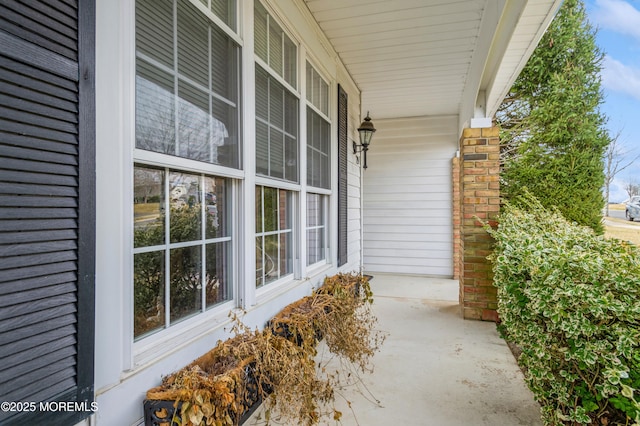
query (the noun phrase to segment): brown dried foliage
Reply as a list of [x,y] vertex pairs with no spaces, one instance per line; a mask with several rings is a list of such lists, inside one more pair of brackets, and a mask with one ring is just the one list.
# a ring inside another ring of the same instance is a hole
[[[149,390],[147,399],[160,399],[181,401],[180,425],[234,425],[252,402],[252,394],[264,400],[267,425],[273,416],[305,425],[317,424],[324,415],[333,415],[333,419],[339,419],[341,413],[331,408],[335,395],[334,390],[341,386],[342,374],[325,374],[318,365],[316,345],[323,337],[330,352],[363,372],[369,369],[371,358],[385,339],[375,328],[377,321],[371,310],[372,296],[367,278],[353,274],[340,274],[325,279],[324,285],[311,295],[288,306],[273,318],[263,331],[251,331],[233,314],[236,336],[218,344],[214,349],[196,360],[188,366],[164,379],[162,386]],[[247,382],[247,370],[252,372],[255,382]]]

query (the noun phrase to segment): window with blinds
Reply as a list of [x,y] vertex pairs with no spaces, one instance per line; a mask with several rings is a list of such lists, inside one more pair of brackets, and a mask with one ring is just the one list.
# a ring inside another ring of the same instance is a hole
[[254,3],[254,31],[255,53],[264,63],[269,68],[293,88],[297,89],[297,46],[270,15],[262,4],[257,0]]
[[328,209],[331,186],[331,168],[330,163],[331,127],[328,116],[329,112],[329,86],[312,65],[307,61],[306,66],[307,133],[307,185],[309,186],[306,203],[307,211],[306,237],[307,255],[307,265],[312,265],[327,260],[329,247],[328,228]]
[[224,29],[218,27],[211,19],[213,13],[235,27],[235,1],[211,0],[210,14],[189,1],[165,0],[137,0],[136,5],[136,148],[240,169],[239,108],[239,47]]
[[306,234],[307,244],[307,265],[311,265],[327,260],[328,244],[327,224],[328,214],[328,196],[319,194],[308,193],[306,206],[307,222]]
[[299,102],[296,90],[297,78],[297,47],[261,4],[256,0],[254,14],[255,24],[256,84],[256,172],[260,175],[297,183],[299,179],[298,150]]
[[256,172],[262,175],[298,183],[298,98],[264,70],[257,66],[256,71]]
[[[136,0],[136,135],[133,170],[133,332],[135,341],[168,328],[181,321],[233,300],[234,296],[232,219],[235,209],[232,195],[233,179],[215,175],[225,172],[219,166],[240,168],[240,48],[234,40],[237,17],[236,0]],[[147,151],[163,154],[150,160]],[[194,160],[205,164],[186,162],[182,159]]]
[[315,69],[307,61],[306,68],[306,74],[307,78],[306,82],[307,114],[307,185],[319,188],[330,189],[331,182],[330,175],[331,170],[330,165],[330,130],[331,128],[328,117],[328,107],[329,103],[328,84],[323,80]]
[[311,64],[307,61],[306,66],[306,95],[307,101],[318,109],[318,111],[328,117],[329,111],[329,86]]

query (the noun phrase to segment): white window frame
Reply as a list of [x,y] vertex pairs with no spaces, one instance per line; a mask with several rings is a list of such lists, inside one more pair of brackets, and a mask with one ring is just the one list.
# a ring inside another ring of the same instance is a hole
[[[337,151],[334,122],[329,115],[336,110],[332,106],[335,98],[332,94],[333,84],[324,76],[322,72],[309,55],[304,55],[307,56],[304,60],[305,71],[304,76],[305,100],[303,107],[305,119],[304,136],[305,174],[304,172],[305,192],[304,207],[305,205],[304,220],[305,227],[304,236],[304,254],[303,261],[307,273],[312,273],[316,270],[334,264],[334,259],[332,247],[335,247],[332,231],[335,227],[330,226],[335,222],[333,211],[335,202],[337,203],[334,189],[337,184],[337,176],[336,157]],[[306,111],[308,107],[329,123],[329,145],[330,149],[329,156],[329,188],[314,187],[308,184],[307,180],[306,171],[308,167],[307,148],[307,134]],[[315,227],[307,227],[306,214],[306,194],[310,193],[315,194],[325,197],[324,208],[324,216],[325,220],[324,229],[324,248],[325,256],[323,260],[312,264],[307,264],[307,244],[306,237],[307,231]],[[315,105],[306,92],[306,66],[310,66],[327,85],[327,94],[328,114],[326,114]]]
[[[277,191],[285,191],[291,194],[288,209],[291,215],[290,220],[290,228],[282,230],[280,229],[269,231],[264,231],[264,220],[265,216],[264,207],[264,200],[260,206],[262,211],[261,215],[263,223],[261,232],[256,232],[255,238],[265,238],[269,236],[290,234],[292,258],[291,257],[292,267],[291,273],[280,274],[279,278],[268,283],[264,281],[265,277],[264,271],[262,274],[262,286],[256,287],[258,291],[270,285],[289,281],[296,276],[297,265],[297,258],[298,248],[297,239],[296,213],[299,208],[299,193],[288,189],[274,187],[270,186],[256,185],[256,190],[262,187],[262,201],[264,198],[264,188],[268,187]],[[263,251],[261,263],[264,267],[266,254]],[[280,254],[278,254],[277,264],[280,265],[281,261]],[[278,222],[280,222],[280,211],[278,211]],[[278,192],[278,200],[280,196]],[[257,269],[256,271],[256,279],[257,277]]]
[[[305,121],[302,117],[303,106],[304,78],[301,65],[304,57],[304,50],[298,38],[293,35],[270,6],[259,0],[254,0],[263,6],[269,15],[296,46],[296,82],[297,88],[292,86],[255,53],[255,48],[252,52],[253,75],[255,79],[256,71],[255,67],[260,66],[268,75],[279,83],[294,96],[298,99],[298,133],[297,137],[298,151],[298,183],[258,174],[254,167],[253,174],[254,186],[253,195],[257,186],[263,186],[290,191],[292,195],[292,228],[293,274],[288,274],[277,280],[264,284],[256,289],[257,258],[255,260],[256,246],[256,238],[260,235],[255,228],[255,216],[253,220],[254,224],[252,239],[250,243],[254,254],[253,265],[247,265],[247,272],[252,266],[253,280],[246,279],[253,285],[253,295],[252,299],[254,303],[262,303],[275,295],[285,291],[301,279],[303,253],[301,240],[304,236],[301,215],[304,194],[303,188],[305,177],[304,161],[306,148],[305,139]],[[255,103],[253,109],[254,124],[257,120],[263,121],[255,116]],[[255,162],[256,153],[255,149],[252,153]]]
[[[123,366],[124,370],[133,370],[166,354],[167,345],[174,346],[197,338],[205,334],[217,325],[228,324],[228,311],[241,305],[246,292],[243,285],[244,275],[239,261],[242,257],[243,243],[243,234],[240,225],[243,221],[242,204],[246,163],[245,158],[246,146],[239,153],[240,169],[218,165],[136,148],[135,112],[136,108],[135,92],[136,88],[135,0],[123,0],[123,6],[125,10],[127,34],[123,37],[124,43],[123,67],[125,76],[123,86],[125,99],[123,136],[129,143],[130,150],[125,151],[123,162],[130,172],[126,176],[123,194],[124,219],[129,224],[123,240],[125,258],[123,262],[124,270],[123,277],[126,284],[124,311],[125,320],[123,324],[124,350]],[[229,273],[234,296],[231,300],[219,304],[175,323],[169,327],[135,340],[133,327],[134,305],[133,260],[136,250],[133,246],[133,171],[135,165],[160,167],[182,172],[229,178],[229,184],[231,259]],[[240,64],[237,77],[237,84],[241,85],[244,81],[245,42],[240,35],[243,29],[243,17],[244,8],[241,0],[236,3],[236,33],[204,5],[196,0],[187,0],[201,11],[216,25],[238,44],[240,51],[238,57]],[[241,140],[247,125],[244,117],[246,91],[241,89],[239,93],[238,130]]]

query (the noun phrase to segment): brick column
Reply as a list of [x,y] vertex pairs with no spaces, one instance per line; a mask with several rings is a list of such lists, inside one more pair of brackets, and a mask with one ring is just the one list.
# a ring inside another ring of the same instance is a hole
[[[460,297],[464,318],[493,321],[497,321],[497,307],[496,290],[492,282],[491,264],[486,258],[492,251],[493,239],[483,228],[477,218],[496,226],[496,220],[500,205],[499,166],[499,128],[492,128],[484,128],[464,129],[461,141],[461,148],[460,187],[461,198],[460,253],[461,268],[460,272]],[[454,231],[455,229],[455,212],[454,214]]]
[[461,279],[462,264],[461,259],[462,248],[461,233],[461,219],[462,215],[461,206],[461,189],[460,185],[461,179],[461,159],[457,156],[452,159],[452,212],[453,234],[453,279]]

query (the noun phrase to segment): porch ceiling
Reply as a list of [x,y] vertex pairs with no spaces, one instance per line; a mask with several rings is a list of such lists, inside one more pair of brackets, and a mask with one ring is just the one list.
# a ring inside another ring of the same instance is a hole
[[370,111],[373,118],[385,118],[436,115],[459,115],[461,125],[474,116],[492,116],[510,86],[532,52],[562,0],[303,0],[362,92],[362,112]]

